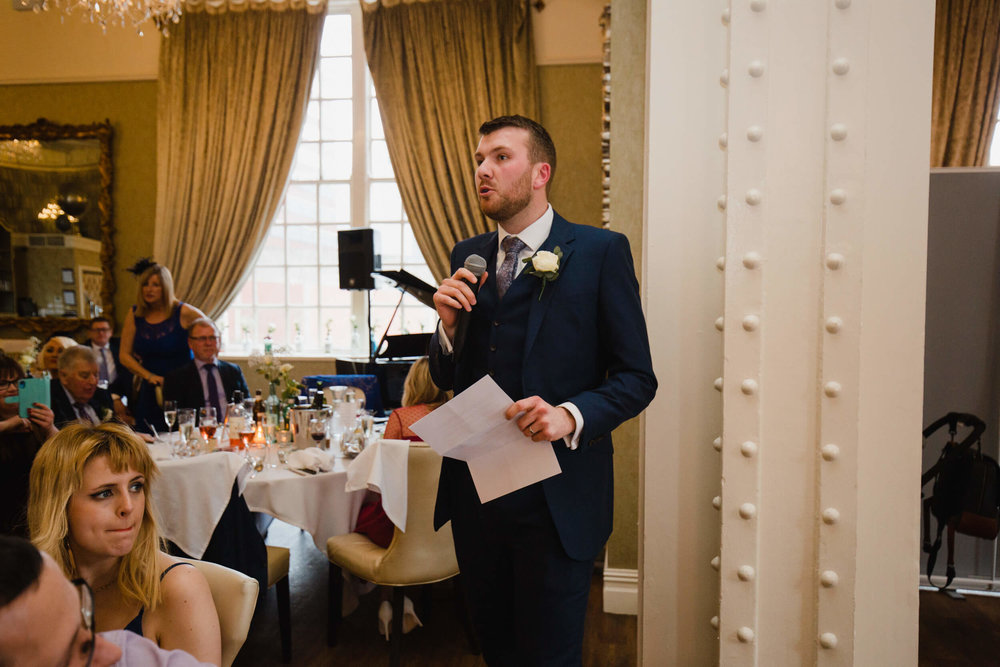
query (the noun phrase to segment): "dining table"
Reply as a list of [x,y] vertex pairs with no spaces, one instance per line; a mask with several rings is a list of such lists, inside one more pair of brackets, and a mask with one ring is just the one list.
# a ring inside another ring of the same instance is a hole
[[290,469],[283,465],[256,471],[240,452],[220,451],[181,458],[171,458],[162,449],[154,453],[161,474],[153,486],[153,497],[161,534],[194,558],[202,557],[220,521],[235,495],[240,495],[251,511],[265,513],[308,532],[317,548],[325,553],[328,538],[352,531],[364,496],[364,491],[346,491],[348,459],[336,454],[332,459],[332,470],[316,472]]

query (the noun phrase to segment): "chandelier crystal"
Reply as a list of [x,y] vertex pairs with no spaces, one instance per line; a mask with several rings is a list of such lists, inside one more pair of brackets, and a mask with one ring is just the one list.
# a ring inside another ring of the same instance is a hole
[[160,32],[165,36],[169,36],[169,26],[178,22],[182,13],[182,0],[44,0],[41,5],[41,10],[48,10],[53,7],[68,14],[80,13],[92,23],[98,23],[105,33],[109,25],[128,26],[135,27],[141,36],[143,32],[141,26],[148,20],[152,20]]

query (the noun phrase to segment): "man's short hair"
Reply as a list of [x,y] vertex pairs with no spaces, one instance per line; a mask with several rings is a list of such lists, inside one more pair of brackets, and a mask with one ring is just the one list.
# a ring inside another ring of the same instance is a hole
[[96,355],[91,347],[78,345],[64,350],[58,357],[58,369],[61,371],[67,369],[79,360],[83,360],[95,365],[98,363]]
[[216,336],[220,336],[220,331],[214,322],[214,321],[206,317],[199,317],[192,321],[186,330],[189,337],[191,336],[195,327],[202,326],[207,326],[212,328]]
[[526,130],[529,134],[529,158],[533,164],[543,162],[550,164],[550,173],[549,184],[553,180],[556,167],[556,150],[553,142],[547,130],[540,124],[532,119],[519,115],[506,115],[497,117],[482,124],[479,129],[480,136],[484,136],[506,127],[512,127]]
[[103,316],[99,316],[91,319],[88,328],[92,329],[95,324],[100,323],[107,323],[113,330],[114,326],[108,318]]
[[4,608],[15,600],[31,587],[37,586],[43,567],[43,561],[41,553],[31,543],[24,539],[10,536],[0,535],[0,609]]

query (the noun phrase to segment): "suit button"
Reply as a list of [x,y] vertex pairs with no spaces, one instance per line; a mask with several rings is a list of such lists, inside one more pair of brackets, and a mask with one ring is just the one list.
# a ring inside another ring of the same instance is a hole
[[498,321],[493,321],[493,326],[496,327],[500,326],[500,322]]
[[496,352],[497,348],[496,345],[490,345],[490,348],[489,348],[491,352]]
[[490,377],[494,377],[494,370],[490,369],[489,371],[488,369],[488,374]]

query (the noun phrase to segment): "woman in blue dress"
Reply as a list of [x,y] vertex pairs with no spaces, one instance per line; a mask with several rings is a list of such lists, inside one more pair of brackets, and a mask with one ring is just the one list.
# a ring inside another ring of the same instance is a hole
[[186,329],[193,320],[205,316],[199,309],[178,300],[175,295],[171,273],[166,267],[146,260],[142,260],[129,270],[138,275],[137,302],[126,316],[121,338],[120,361],[141,380],[136,396],[135,405],[131,406],[136,429],[148,433],[154,428],[159,432],[167,429],[163,413],[157,398],[157,388],[162,386],[164,375],[191,360],[192,354],[188,345]]

